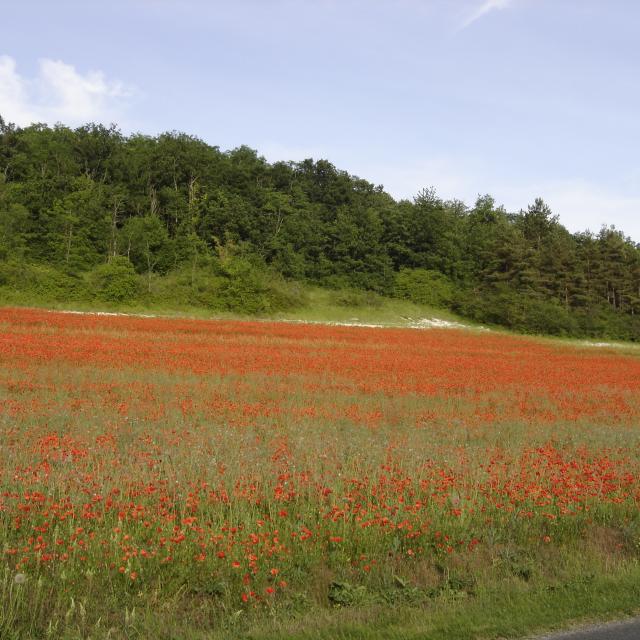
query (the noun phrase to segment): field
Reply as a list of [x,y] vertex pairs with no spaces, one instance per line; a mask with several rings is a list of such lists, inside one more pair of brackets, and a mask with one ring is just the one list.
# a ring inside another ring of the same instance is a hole
[[0,547],[2,554],[0,638],[117,638],[332,637],[462,638],[512,636],[590,615],[603,617],[640,608],[640,358],[615,352],[477,331],[381,329],[278,323],[97,316],[18,309],[0,309]]

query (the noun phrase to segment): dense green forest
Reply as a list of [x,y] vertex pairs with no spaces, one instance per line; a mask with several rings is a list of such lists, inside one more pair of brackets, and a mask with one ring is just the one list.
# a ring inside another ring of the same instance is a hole
[[246,146],[225,152],[185,133],[124,136],[117,128],[91,124],[76,129],[38,124],[21,129],[0,119],[0,298],[6,302],[89,301],[118,304],[164,302],[168,305],[190,305],[246,313],[267,313],[304,304],[305,284],[315,284],[339,291],[345,304],[381,294],[447,308],[471,319],[528,332],[640,340],[640,248],[620,231],[605,227],[597,233],[569,233],[540,198],[519,213],[508,213],[489,196],[479,197],[473,206],[440,199],[432,189],[421,190],[413,200],[396,201],[381,188],[338,169],[326,160],[270,163]]

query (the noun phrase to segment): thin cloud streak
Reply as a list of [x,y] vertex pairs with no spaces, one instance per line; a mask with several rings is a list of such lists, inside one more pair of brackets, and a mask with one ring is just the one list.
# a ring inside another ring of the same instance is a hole
[[487,14],[495,10],[501,10],[512,6],[514,0],[486,0],[482,4],[469,14],[459,27],[459,31],[466,29],[475,22]]

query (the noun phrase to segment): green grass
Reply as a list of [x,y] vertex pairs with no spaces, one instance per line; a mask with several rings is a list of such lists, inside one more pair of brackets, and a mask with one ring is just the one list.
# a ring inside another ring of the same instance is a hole
[[[276,638],[283,640],[453,640],[486,640],[500,638],[521,638],[528,635],[636,614],[640,609],[640,567],[634,565],[612,575],[600,576],[587,581],[577,580],[559,585],[548,585],[533,589],[511,584],[508,590],[496,586],[484,589],[477,597],[456,599],[446,595],[424,608],[401,607],[397,609],[379,608],[364,609],[355,613],[350,611],[334,611],[303,617],[294,623],[280,624],[275,620],[262,627],[249,627],[245,635],[252,640],[264,640]],[[233,637],[229,633],[192,635],[196,639]]]
[[398,327],[410,326],[413,322],[426,318],[433,318],[460,323],[473,327],[474,323],[465,320],[447,310],[416,304],[409,301],[378,296],[374,294],[355,295],[351,300],[341,301],[341,292],[314,287],[305,287],[305,304],[290,311],[283,311],[265,314],[251,315],[238,313],[215,311],[201,307],[167,303],[135,303],[127,304],[117,303],[73,301],[42,301],[32,297],[15,295],[2,297],[0,291],[0,305],[31,307],[58,310],[74,310],[88,312],[107,312],[133,314],[146,314],[173,317],[187,317],[203,319],[257,319],[270,320],[375,324]]
[[[445,592],[418,607],[400,602],[367,604],[355,607],[316,607],[300,610],[295,603],[257,612],[241,610],[229,611],[224,617],[214,616],[215,596],[202,597],[196,610],[178,594],[161,605],[134,593],[116,610],[107,608],[114,598],[107,598],[106,606],[94,597],[89,602],[81,597],[68,599],[59,616],[49,628],[51,637],[73,640],[84,638],[119,640],[130,638],[168,640],[231,640],[242,638],[249,640],[486,640],[530,638],[542,633],[637,615],[640,610],[640,566],[634,562],[604,574],[578,574],[544,584],[531,585],[517,580],[495,584],[480,585],[475,596],[462,595],[453,591]],[[5,640],[32,640],[43,636],[25,631],[28,625],[22,624],[13,631],[4,626]],[[20,587],[13,586],[13,598],[21,598]],[[28,597],[37,603],[38,597],[31,589]],[[13,613],[8,605],[2,614],[6,617]]]
[[353,304],[340,303],[340,293],[320,288],[311,287],[306,290],[307,302],[302,308],[287,312],[281,312],[274,315],[274,319],[322,322],[366,323],[394,326],[406,326],[417,320],[425,318],[434,318],[468,324],[463,319],[446,310],[413,303],[409,301],[378,296],[374,294],[360,297],[354,295]]

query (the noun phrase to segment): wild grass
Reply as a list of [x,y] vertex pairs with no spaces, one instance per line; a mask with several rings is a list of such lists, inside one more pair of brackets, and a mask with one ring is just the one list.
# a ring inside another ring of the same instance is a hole
[[409,326],[412,322],[425,318],[435,318],[464,323],[471,327],[476,326],[471,322],[464,321],[448,310],[399,299],[381,296],[371,292],[352,290],[333,290],[307,285],[300,285],[300,303],[285,311],[280,310],[257,312],[227,311],[209,308],[202,304],[191,304],[171,294],[171,283],[167,283],[165,295],[158,295],[156,299],[125,302],[75,299],[41,299],[29,293],[0,288],[0,304],[6,305],[59,310],[75,310],[87,312],[102,312],[210,319],[257,319],[321,322],[371,323],[392,326]]
[[0,638],[512,638],[573,620],[631,613],[640,606],[640,515],[640,431],[640,362],[636,358],[504,336],[448,331],[377,330],[276,324],[82,316],[7,309],[0,311],[0,539],[5,561],[0,587]]

